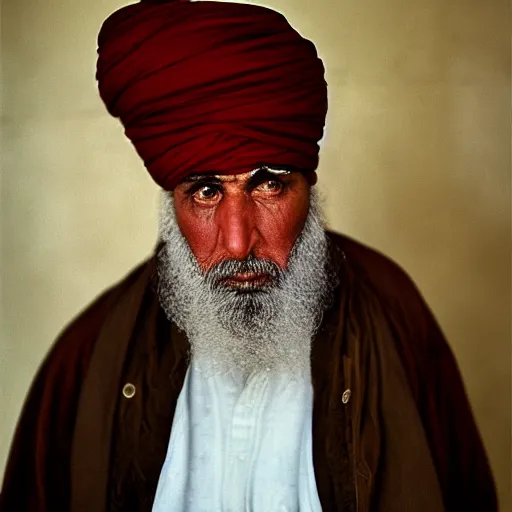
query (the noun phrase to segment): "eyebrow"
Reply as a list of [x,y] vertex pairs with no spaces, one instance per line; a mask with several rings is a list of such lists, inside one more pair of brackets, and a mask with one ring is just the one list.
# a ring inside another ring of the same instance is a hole
[[[284,169],[280,169],[277,167],[272,167],[264,165],[251,171],[250,177],[246,184],[250,185],[260,178],[263,173],[267,173],[272,174],[277,176],[284,175],[289,175],[292,171]],[[220,180],[214,172],[207,172],[209,173],[194,174],[187,177],[181,183],[196,183],[202,181],[215,182],[213,183],[221,184],[224,180]]]
[[276,167],[266,166],[268,165],[264,165],[262,166],[257,168],[252,171],[251,172],[251,178],[258,174],[258,173],[265,172],[276,175],[287,175],[291,173],[291,171],[289,170],[284,169],[280,169]]
[[202,174],[194,174],[189,176],[184,179],[183,179],[181,183],[188,183],[201,181],[206,180],[219,182],[220,184],[221,180],[213,173],[204,173]]

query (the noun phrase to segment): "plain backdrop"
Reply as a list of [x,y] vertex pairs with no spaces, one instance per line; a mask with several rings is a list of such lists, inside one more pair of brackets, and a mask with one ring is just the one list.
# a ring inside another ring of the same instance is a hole
[[[511,472],[511,189],[511,128],[510,5],[507,0],[269,0],[263,4],[281,11],[302,34],[314,41],[326,65],[330,105],[318,174],[330,226],[388,254],[412,276],[436,315],[456,355],[497,480],[503,511],[512,511],[510,492]],[[1,206],[2,307],[0,365],[0,473],[4,463],[23,399],[40,362],[61,328],[102,290],[117,281],[152,251],[156,239],[158,192],[116,120],[108,116],[97,93],[95,81],[96,37],[102,21],[123,3],[116,0],[2,0],[2,159]]]

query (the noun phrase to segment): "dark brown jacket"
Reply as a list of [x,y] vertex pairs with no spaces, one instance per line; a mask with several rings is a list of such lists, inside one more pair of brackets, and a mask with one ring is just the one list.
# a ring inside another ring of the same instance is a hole
[[[340,265],[340,280],[333,303],[326,312],[312,347],[312,373],[314,393],[313,430],[313,459],[319,496],[324,511],[467,511],[494,512],[497,508],[493,479],[454,358],[436,322],[414,285],[401,269],[385,257],[344,236],[329,233]],[[26,401],[12,446],[0,499],[0,511],[150,511],[168,442],[174,410],[188,364],[188,341],[165,316],[154,291],[155,257],[135,269],[126,279],[103,294],[62,333],[38,373]],[[127,400],[121,390],[128,381],[136,386],[136,396]]]

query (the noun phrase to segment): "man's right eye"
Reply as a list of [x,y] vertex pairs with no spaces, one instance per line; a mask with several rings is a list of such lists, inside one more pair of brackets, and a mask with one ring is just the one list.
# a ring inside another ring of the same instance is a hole
[[220,198],[220,191],[215,187],[207,185],[203,185],[194,192],[193,195],[194,200],[204,203],[209,203],[218,201]]

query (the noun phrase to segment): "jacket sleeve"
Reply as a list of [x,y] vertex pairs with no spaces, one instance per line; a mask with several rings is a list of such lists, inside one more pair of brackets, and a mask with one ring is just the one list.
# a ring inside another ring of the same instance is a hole
[[492,474],[486,454],[470,405],[456,360],[436,320],[415,286],[411,284],[410,300],[405,307],[406,323],[408,327],[407,346],[403,345],[400,350],[408,378],[415,397],[433,456],[444,498],[445,507],[448,512],[465,511],[481,511],[492,512],[498,510],[496,491]]
[[447,510],[485,511],[492,512],[498,509],[495,485],[487,457],[466,393],[456,361],[451,350],[433,316],[427,311],[428,328],[426,341],[429,346],[427,363],[423,414],[434,450],[441,480],[444,484]]
[[106,293],[74,321],[62,334],[54,345],[35,378],[24,404],[11,447],[5,473],[2,491],[0,497],[0,512],[49,511],[64,511],[69,509],[69,486],[70,478],[69,467],[73,430],[82,381],[87,369],[94,343],[111,299],[111,293]]

